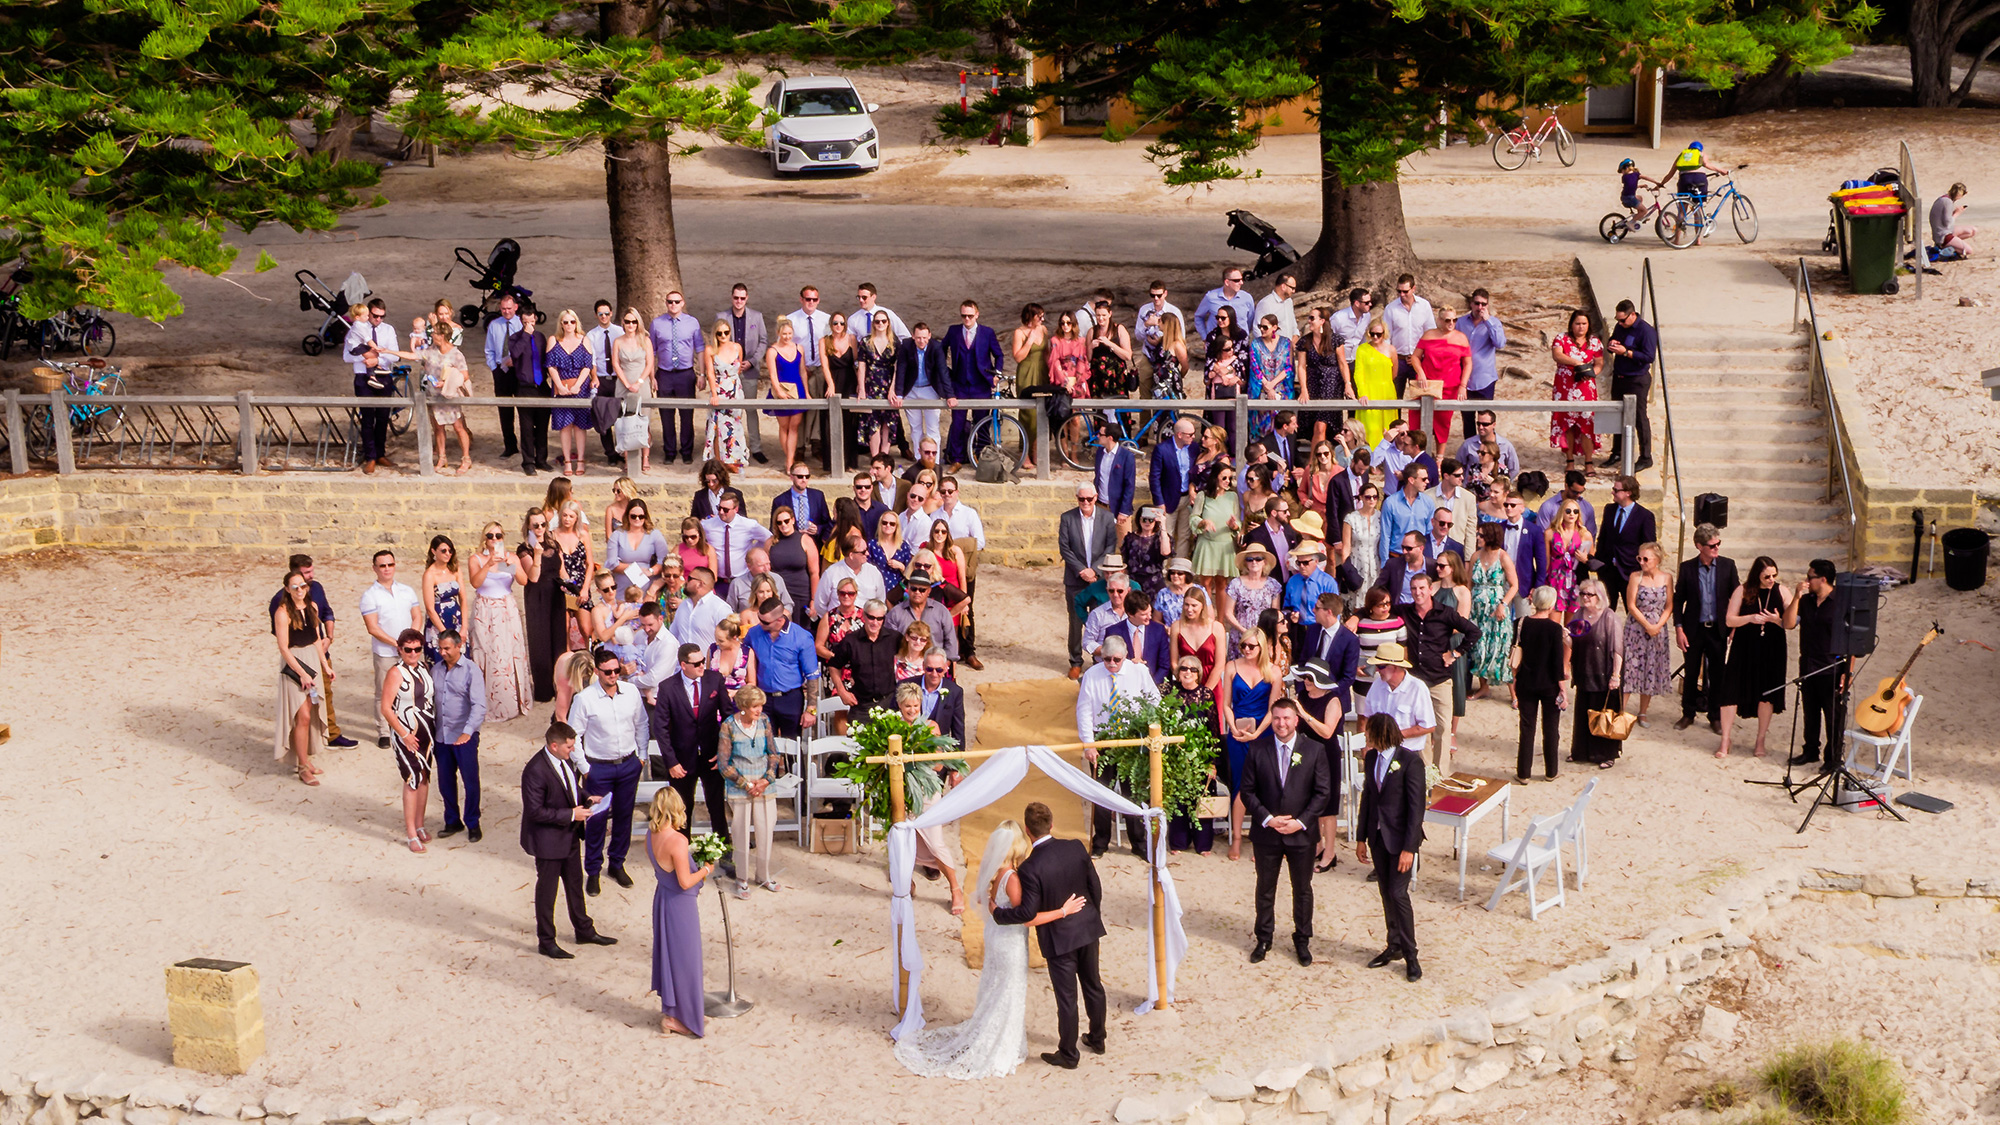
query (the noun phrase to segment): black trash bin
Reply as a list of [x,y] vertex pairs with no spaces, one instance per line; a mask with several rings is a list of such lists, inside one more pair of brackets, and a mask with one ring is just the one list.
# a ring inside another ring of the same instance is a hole
[[1958,528],[1946,532],[1943,536],[1945,582],[1951,589],[1963,591],[1977,590],[1985,584],[1991,537],[1987,532],[1971,528]]

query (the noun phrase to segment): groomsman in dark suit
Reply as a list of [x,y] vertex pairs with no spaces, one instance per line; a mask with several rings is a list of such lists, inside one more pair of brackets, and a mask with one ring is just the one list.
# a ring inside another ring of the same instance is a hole
[[[961,399],[985,399],[993,397],[995,384],[1003,369],[1003,355],[994,330],[979,323],[979,306],[968,299],[960,304],[960,322],[945,331],[943,338],[951,375],[950,381]],[[968,440],[971,429],[970,412],[956,409],[952,415],[946,457],[954,474],[971,460]]]
[[570,761],[577,740],[573,728],[558,720],[547,728],[544,751],[533,756],[523,770],[520,842],[536,863],[535,905],[538,952],[553,959],[570,959],[575,955],[557,946],[554,907],[557,884],[561,885],[578,944],[615,945],[616,939],[598,933],[587,913],[584,898],[581,848],[588,811],[581,776]]
[[1638,547],[1657,540],[1656,520],[1653,513],[1639,503],[1639,483],[1633,476],[1618,477],[1612,488],[1614,503],[1600,513],[1600,523],[1594,559],[1602,568],[1599,576],[1605,583],[1615,604],[1623,598],[1630,575],[1639,570]]
[[1280,866],[1288,867],[1292,893],[1294,946],[1300,965],[1310,965],[1313,917],[1312,866],[1317,847],[1320,817],[1333,807],[1331,772],[1323,747],[1300,729],[1298,707],[1290,698],[1282,698],[1270,705],[1270,731],[1249,748],[1240,793],[1249,818],[1256,873],[1256,917],[1251,962],[1261,962],[1270,950],[1274,934],[1275,895]]
[[1424,835],[1422,823],[1428,796],[1424,754],[1404,747],[1403,733],[1391,715],[1385,712],[1369,716],[1366,731],[1370,747],[1364,763],[1364,783],[1357,818],[1357,858],[1364,863],[1373,863],[1385,912],[1388,945],[1367,965],[1374,969],[1398,960],[1405,960],[1407,980],[1416,981],[1422,976],[1414,933],[1414,920],[1408,890]]
[[1692,533],[1697,555],[1681,563],[1673,597],[1672,611],[1678,648],[1684,655],[1681,717],[1674,729],[1683,731],[1694,723],[1698,703],[1705,696],[1710,728],[1719,732],[1721,698],[1717,689],[1728,634],[1725,618],[1729,600],[1739,584],[1738,568],[1733,559],[1721,555],[1721,532],[1711,524],[1699,524]]
[[693,644],[683,644],[678,649],[679,671],[659,681],[651,717],[651,737],[662,751],[654,766],[655,777],[664,776],[680,794],[687,809],[693,811],[696,785],[701,785],[712,832],[727,839],[729,822],[722,781],[715,762],[721,723],[731,708],[722,674],[706,667],[705,649]]

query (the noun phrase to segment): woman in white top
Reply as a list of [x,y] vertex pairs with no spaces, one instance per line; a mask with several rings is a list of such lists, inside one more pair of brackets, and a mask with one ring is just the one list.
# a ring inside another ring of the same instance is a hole
[[532,579],[522,558],[507,548],[502,524],[488,521],[482,532],[482,548],[470,557],[470,578],[476,590],[468,638],[471,659],[480,669],[486,682],[488,722],[502,722],[527,713],[533,704],[533,680],[520,615],[513,602],[512,591],[516,584],[525,587]]
[[1371,481],[1362,487],[1358,500],[1359,508],[1345,516],[1340,547],[1342,563],[1350,563],[1359,575],[1359,590],[1365,590],[1373,586],[1379,573],[1380,512],[1382,493],[1381,487]]
[[461,452],[457,473],[462,474],[471,468],[470,451],[471,439],[462,408],[444,403],[471,396],[472,390],[466,359],[455,338],[440,330],[431,333],[431,347],[422,353],[426,383],[433,387],[441,402],[431,407],[431,415],[434,426],[434,452],[437,459],[435,469],[441,473],[448,471],[446,436],[448,427],[457,433]]

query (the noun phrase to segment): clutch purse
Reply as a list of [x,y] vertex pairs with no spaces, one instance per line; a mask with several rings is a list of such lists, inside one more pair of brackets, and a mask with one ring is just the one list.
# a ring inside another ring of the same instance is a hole
[[1637,715],[1619,710],[1604,709],[1589,711],[1588,716],[1588,725],[1593,736],[1622,742],[1629,736],[1637,720]]
[[1416,399],[1427,396],[1435,398],[1444,398],[1445,384],[1440,380],[1412,378],[1407,381],[1403,397],[1407,399]]

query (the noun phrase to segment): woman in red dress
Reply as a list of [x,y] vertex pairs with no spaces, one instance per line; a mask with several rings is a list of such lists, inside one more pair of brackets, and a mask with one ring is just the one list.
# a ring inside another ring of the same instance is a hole
[[[1599,398],[1595,381],[1604,364],[1604,347],[1600,339],[1592,333],[1590,316],[1580,309],[1570,314],[1567,331],[1551,344],[1555,366],[1553,399],[1572,401],[1595,401]],[[1551,415],[1550,439],[1552,446],[1565,450],[1565,471],[1581,469],[1588,473],[1590,460],[1598,447],[1593,414],[1582,412],[1556,412]]]

